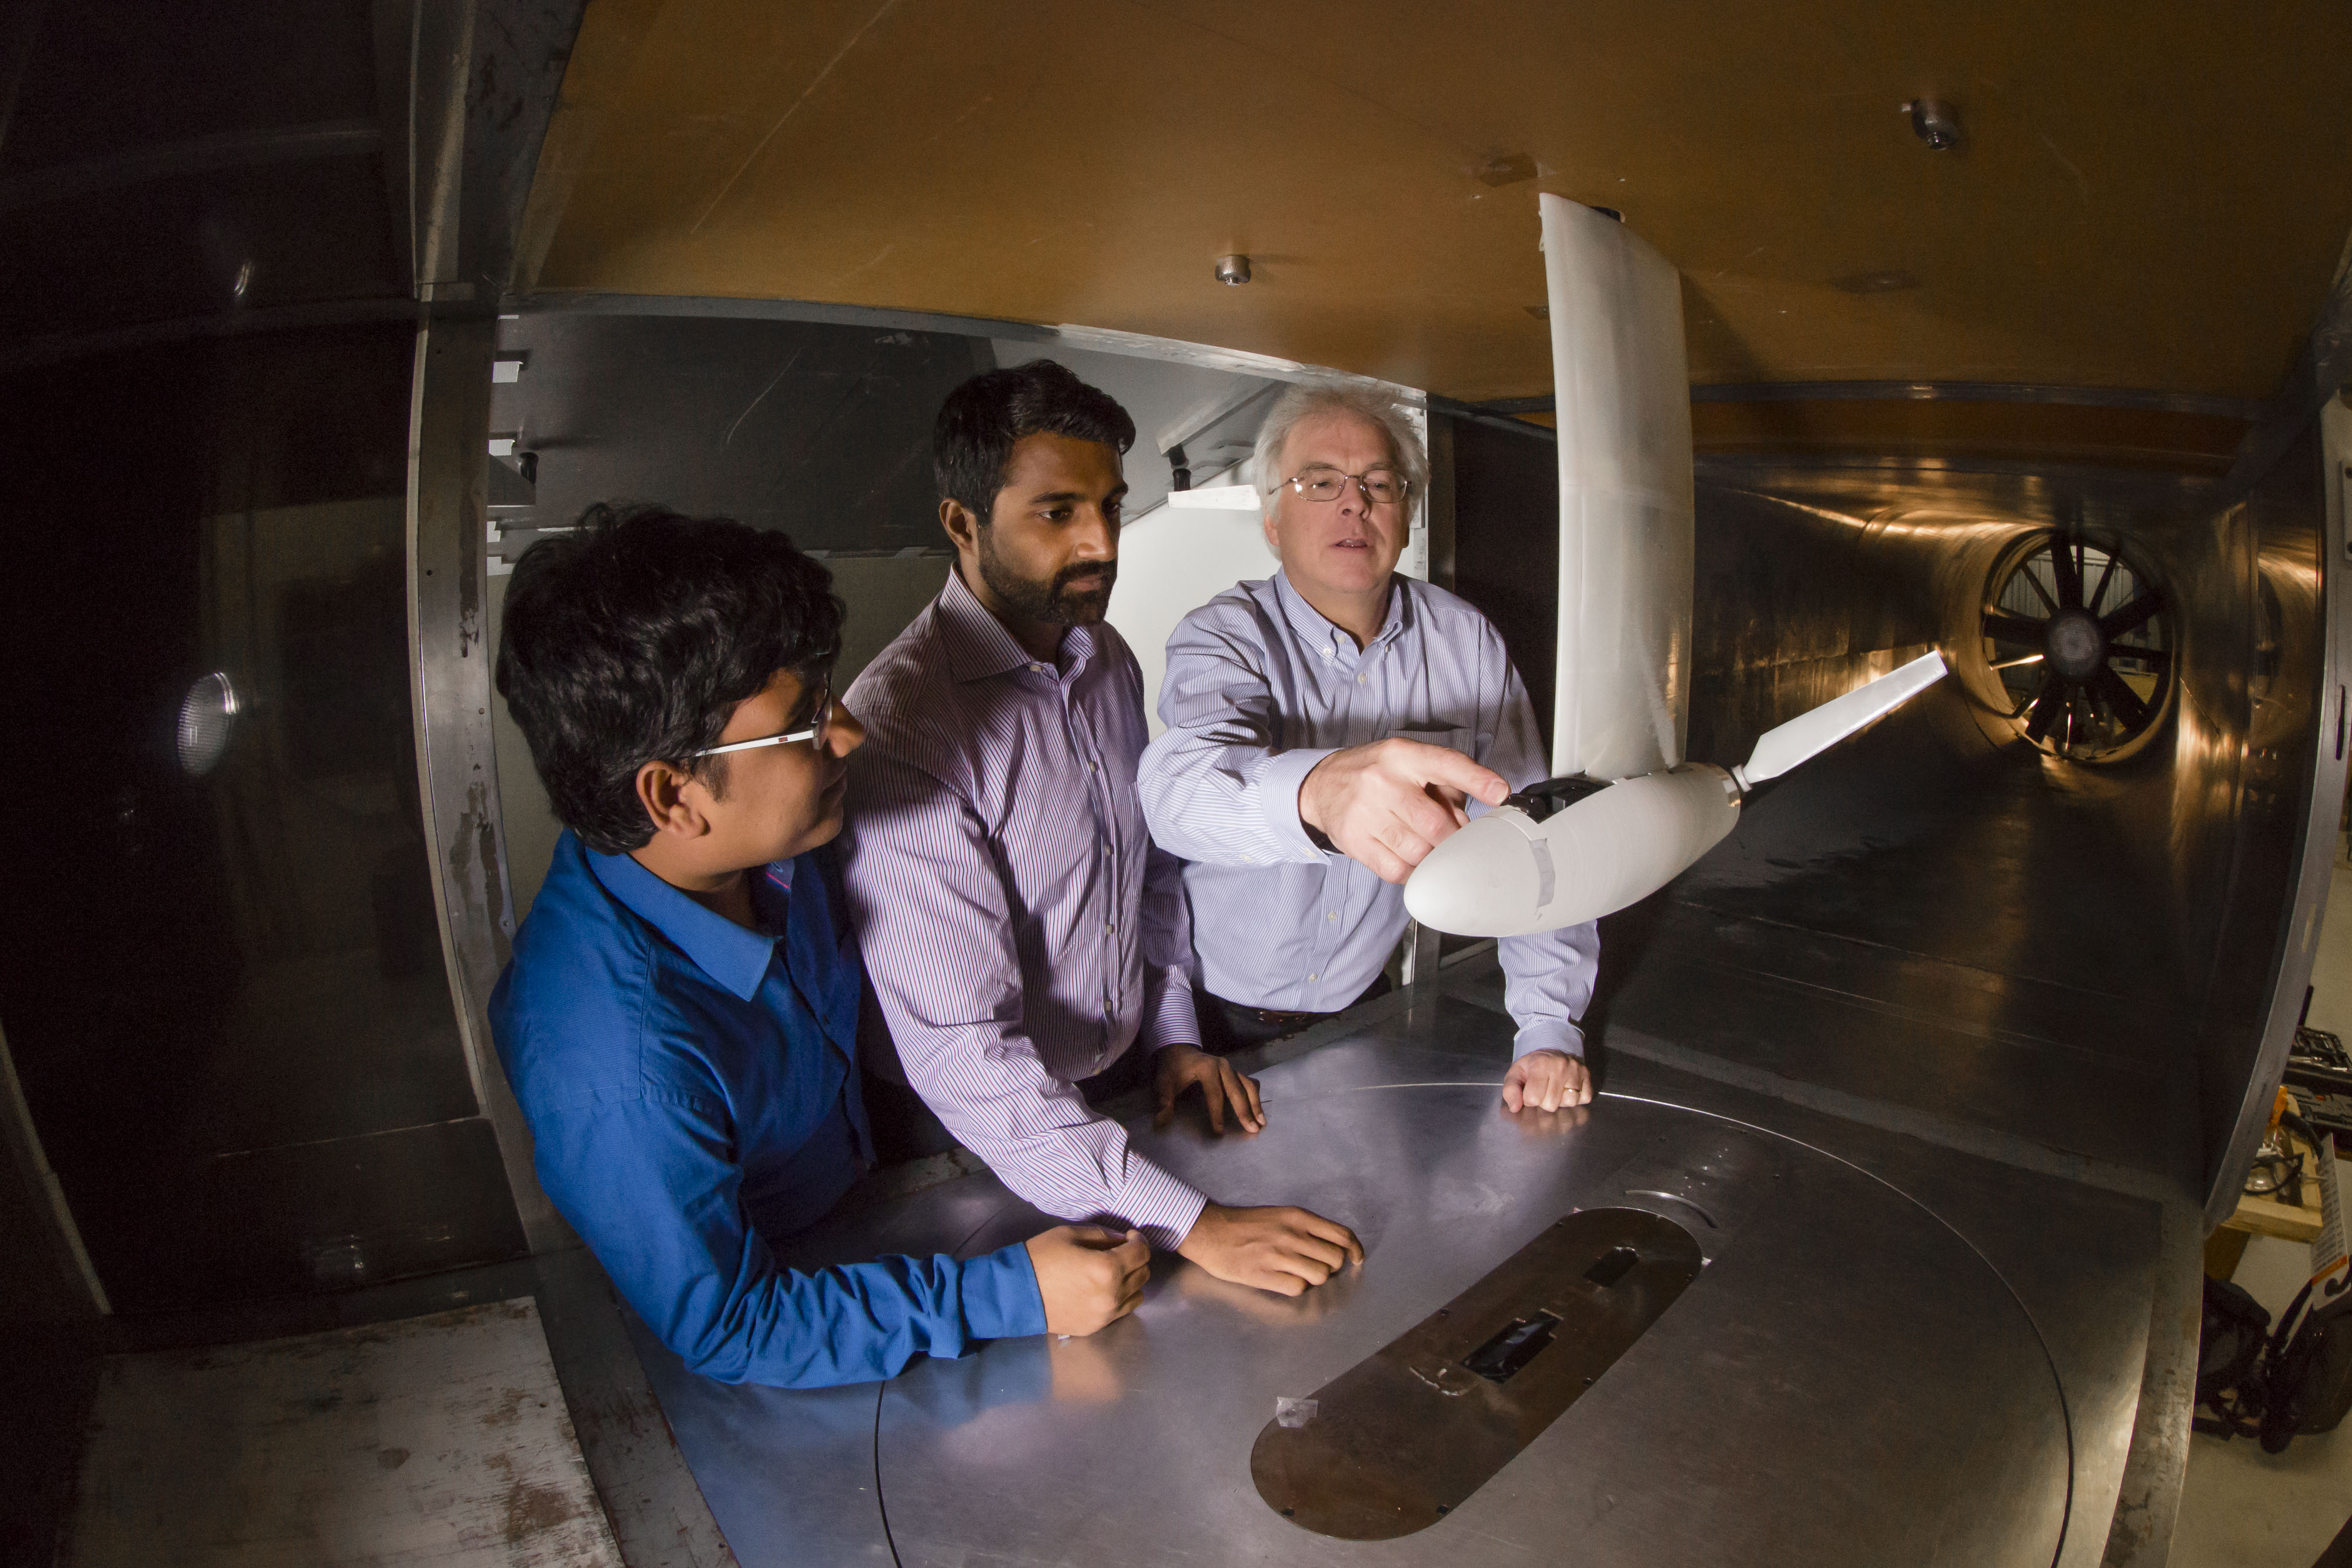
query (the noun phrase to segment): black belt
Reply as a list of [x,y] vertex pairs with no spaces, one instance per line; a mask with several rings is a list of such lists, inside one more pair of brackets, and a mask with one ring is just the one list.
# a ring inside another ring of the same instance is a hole
[[1238,1010],[1267,1026],[1294,1030],[1337,1016],[1334,1012],[1290,1011],[1244,1007],[1228,1003]]

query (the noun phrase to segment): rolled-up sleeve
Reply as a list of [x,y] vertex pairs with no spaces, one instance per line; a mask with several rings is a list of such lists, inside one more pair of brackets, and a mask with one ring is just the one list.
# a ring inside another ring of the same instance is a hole
[[1333,748],[1277,749],[1276,702],[1263,668],[1263,651],[1224,622],[1242,613],[1213,602],[1184,618],[1170,639],[1158,710],[1165,729],[1144,751],[1138,768],[1138,792],[1155,841],[1183,860],[1226,866],[1323,862],[1328,852],[1315,845],[1298,814],[1298,794],[1306,777]]
[[731,1123],[716,1100],[648,1093],[604,1096],[541,1110],[532,1117],[537,1174],[550,1197],[604,1266],[625,1299],[690,1369],[719,1381],[813,1388],[893,1376],[918,1354],[958,1356],[974,1341],[1043,1333],[1045,1312],[1025,1246],[1012,1246],[972,1260],[898,1256],[804,1272],[782,1270],[764,1240],[743,1221]]
[[[1060,1218],[1136,1226],[1161,1249],[1181,1245],[1206,1203],[1202,1195],[1132,1150],[1122,1127],[1094,1113],[1076,1089],[1047,1070],[1024,1025],[1024,980],[1013,935],[1016,924],[998,864],[978,816],[950,783],[870,744],[856,759],[852,848],[844,873],[867,970],[909,1082],[951,1133],[1026,1201]],[[1171,945],[1185,941],[1179,887],[1176,909],[1146,910],[1147,984],[1156,965],[1160,989],[1143,1027],[1197,1040],[1185,961]],[[1171,893],[1163,877],[1160,903]]]
[[[1498,955],[1506,981],[1506,1008],[1517,1026],[1513,1059],[1544,1049],[1582,1057],[1584,1039],[1577,1024],[1591,1000],[1598,971],[1599,938],[1597,923],[1586,923],[1546,932],[1500,939]],[[1489,626],[1482,642],[1479,675],[1482,693],[1495,693],[1491,729],[1482,721],[1478,760],[1502,777],[1516,790],[1549,778],[1549,766],[1532,704],[1499,636]]]

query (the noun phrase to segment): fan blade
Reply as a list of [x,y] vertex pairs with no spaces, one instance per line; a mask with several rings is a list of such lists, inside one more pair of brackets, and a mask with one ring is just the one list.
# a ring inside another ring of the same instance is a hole
[[2029,739],[2039,742],[2046,736],[2058,716],[2063,701],[2064,685],[2053,675],[2046,677],[2033,705],[2026,733]]
[[2080,608],[2083,588],[2079,540],[2053,540],[2050,548],[2059,602],[2062,608]]
[[2110,642],[2140,626],[2164,609],[2163,598],[2152,590],[2144,590],[2137,597],[2109,615],[2101,619],[2100,624]]
[[2046,640],[2045,622],[2001,613],[1987,612],[1983,618],[1983,634],[2000,641],[2041,646]]
[[2085,607],[2095,616],[2098,612],[2098,607],[2117,568],[2119,558],[2111,553],[2107,558],[2105,564],[2095,588],[2086,601]]
[[1939,653],[1932,652],[1760,736],[1748,762],[1734,773],[1744,788],[1780,776],[1900,706],[1944,676],[1947,667]]
[[2102,668],[2091,682],[2092,689],[2104,699],[2113,713],[2133,729],[2142,728],[2149,716],[2147,706],[2111,666]]

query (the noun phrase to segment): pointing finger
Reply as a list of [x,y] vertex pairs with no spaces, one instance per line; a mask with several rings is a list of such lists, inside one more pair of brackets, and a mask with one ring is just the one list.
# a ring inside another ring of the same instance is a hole
[[1448,785],[1489,805],[1499,805],[1510,791],[1502,777],[1462,754],[1444,747],[1427,747],[1414,756],[1421,764],[1423,781]]

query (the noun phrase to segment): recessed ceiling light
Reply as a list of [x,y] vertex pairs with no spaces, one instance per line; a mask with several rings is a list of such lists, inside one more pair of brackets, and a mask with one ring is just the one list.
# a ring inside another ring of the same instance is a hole
[[1534,178],[1538,172],[1535,161],[1525,152],[1492,158],[1475,172],[1475,178],[1482,183],[1491,187],[1500,187]]

